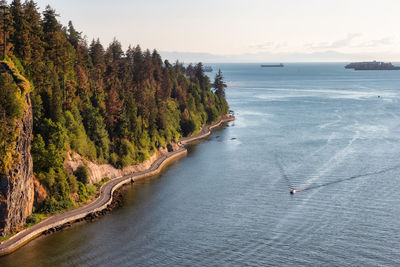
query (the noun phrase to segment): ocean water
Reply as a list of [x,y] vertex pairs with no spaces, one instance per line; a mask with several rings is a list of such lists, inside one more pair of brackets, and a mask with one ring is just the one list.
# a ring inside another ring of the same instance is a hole
[[[172,164],[159,176],[124,189],[124,205],[93,223],[80,224],[64,231],[36,239],[11,255],[0,258],[0,266],[228,266],[235,265],[266,266],[336,265],[343,266],[391,266],[400,264],[400,198],[398,194],[400,190],[400,71],[369,71],[359,72],[345,69],[341,63],[311,64],[289,63],[283,68],[262,68],[257,64],[212,64],[215,70],[221,68],[228,83],[227,96],[231,109],[235,112],[236,120],[215,132],[207,139],[191,146],[188,155]],[[294,195],[288,194],[293,187],[300,191]]]

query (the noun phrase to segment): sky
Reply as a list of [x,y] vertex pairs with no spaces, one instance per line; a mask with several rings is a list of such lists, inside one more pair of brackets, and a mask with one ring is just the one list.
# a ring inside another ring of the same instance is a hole
[[125,46],[139,44],[142,48],[155,49],[170,60],[214,62],[303,62],[371,60],[400,61],[400,0],[213,0],[112,0],[36,0],[42,11],[48,3],[60,14],[59,19],[65,26],[70,19],[77,29],[85,34],[89,40],[99,37],[103,45],[107,46],[115,36]]

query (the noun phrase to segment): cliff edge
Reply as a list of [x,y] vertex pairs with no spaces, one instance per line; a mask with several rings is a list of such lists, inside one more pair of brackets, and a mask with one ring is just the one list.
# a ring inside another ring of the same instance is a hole
[[[3,128],[2,134],[6,136],[0,146],[2,157],[0,176],[0,235],[5,236],[17,231],[24,227],[26,218],[31,214],[34,201],[33,166],[32,159],[30,152],[32,135],[33,122],[31,101],[29,96],[30,88],[30,84],[17,70],[12,63],[4,61],[0,63],[0,86],[4,94],[8,94],[18,101],[13,107],[9,107],[6,100],[0,107],[0,116],[1,128]],[[19,107],[19,112],[13,114],[15,108],[17,111]]]

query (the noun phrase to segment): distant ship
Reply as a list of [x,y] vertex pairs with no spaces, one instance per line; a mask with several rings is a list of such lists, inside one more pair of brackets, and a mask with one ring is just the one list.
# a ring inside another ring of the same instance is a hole
[[203,68],[204,72],[212,72],[213,70],[214,69],[210,66],[204,66]]
[[400,70],[400,67],[396,66],[395,67],[392,63],[388,63],[382,62],[373,61],[371,62],[359,62],[351,63],[345,66],[346,69],[363,70]]
[[281,63],[279,64],[264,64],[260,66],[262,67],[283,67],[285,66]]

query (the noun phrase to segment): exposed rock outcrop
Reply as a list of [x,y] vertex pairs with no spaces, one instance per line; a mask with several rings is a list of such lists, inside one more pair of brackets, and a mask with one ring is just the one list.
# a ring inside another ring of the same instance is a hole
[[[26,217],[31,214],[34,201],[33,170],[32,158],[30,153],[31,145],[33,122],[31,102],[28,89],[25,94],[26,107],[22,119],[17,121],[16,128],[19,133],[17,138],[15,150],[19,156],[18,162],[5,174],[0,174],[0,235],[4,236],[19,230],[24,226]],[[6,71],[8,71],[15,77],[20,74],[14,72],[6,63],[1,63]]]
[[36,209],[40,207],[46,199],[48,196],[47,192],[43,185],[36,179],[33,180],[34,190],[34,206]]
[[[126,167],[122,169],[118,169],[114,167],[110,164],[96,164],[90,161],[83,158],[78,154],[72,151],[69,152],[66,160],[64,164],[65,168],[71,173],[74,173],[79,166],[84,165],[88,168],[90,184],[94,184],[99,182],[102,178],[107,177],[112,179],[118,177],[146,170],[150,167],[153,162],[157,160],[161,156],[168,154],[168,148],[161,148],[154,153],[149,159],[139,164]],[[168,145],[170,150],[174,151],[179,149],[178,144],[172,143]]]

